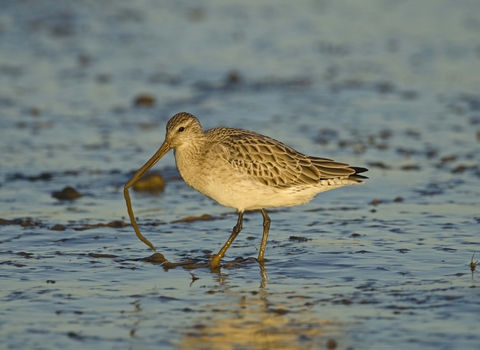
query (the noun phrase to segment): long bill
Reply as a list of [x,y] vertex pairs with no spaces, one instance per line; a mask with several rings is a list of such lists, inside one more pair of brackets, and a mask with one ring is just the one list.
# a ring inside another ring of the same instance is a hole
[[167,143],[165,141],[155,154],[143,165],[127,183],[124,187],[124,195],[126,202],[128,214],[132,225],[138,238],[152,249],[156,252],[156,250],[152,243],[142,235],[139,229],[135,219],[131,204],[131,200],[129,194],[128,189],[139,179],[152,167],[171,149],[170,145]]

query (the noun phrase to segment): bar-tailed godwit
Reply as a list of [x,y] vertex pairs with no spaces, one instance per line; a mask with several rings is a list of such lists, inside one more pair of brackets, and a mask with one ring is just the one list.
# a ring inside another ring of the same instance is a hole
[[181,112],[172,117],[167,124],[165,140],[156,153],[139,169],[131,180],[124,186],[124,194],[130,219],[139,239],[155,250],[154,246],[141,234],[133,214],[128,189],[169,151],[173,149],[178,170],[185,182],[196,190],[224,206],[237,209],[238,220],[228,240],[210,262],[210,268],[220,267],[220,260],[242,229],[243,213],[247,210],[260,210],[263,216],[263,235],[257,260],[263,262],[271,220],[265,209],[303,204],[308,202],[319,193],[348,185],[361,184],[366,177],[358,174],[367,171],[367,169],[333,161],[329,159],[307,156],[272,138],[247,130],[221,127],[204,131],[198,119],[189,113]]

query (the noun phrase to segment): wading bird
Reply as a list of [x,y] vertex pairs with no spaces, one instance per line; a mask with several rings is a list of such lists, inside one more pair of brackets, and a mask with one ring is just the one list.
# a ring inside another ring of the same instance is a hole
[[349,166],[329,159],[307,156],[272,138],[247,130],[221,127],[204,131],[198,119],[189,113],[182,112],[175,115],[167,123],[165,140],[158,150],[124,187],[124,194],[130,219],[139,239],[155,250],[154,246],[141,234],[133,214],[128,189],[170,150],[174,149],[175,160],[179,173],[187,184],[206,196],[227,207],[234,208],[238,211],[238,220],[228,240],[210,262],[210,268],[220,267],[220,260],[242,229],[243,213],[247,210],[260,210],[263,216],[263,235],[257,261],[263,262],[271,220],[264,209],[288,206],[292,206],[309,202],[313,197],[322,192],[349,185],[361,184],[366,177],[358,174],[365,172],[366,168]]

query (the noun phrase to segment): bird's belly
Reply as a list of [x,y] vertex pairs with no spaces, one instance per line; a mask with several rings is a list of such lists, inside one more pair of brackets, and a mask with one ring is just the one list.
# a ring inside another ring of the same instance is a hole
[[264,185],[235,170],[229,167],[223,167],[218,164],[214,167],[209,167],[203,166],[192,171],[192,166],[183,168],[179,166],[179,172],[187,184],[206,196],[227,207],[235,208],[240,211],[280,206],[284,206],[280,190]]
[[298,205],[309,202],[316,194],[324,190],[312,187],[306,188],[279,188],[262,184],[253,180],[236,178],[234,179],[219,176],[213,181],[195,181],[190,184],[193,188],[224,206],[234,208],[240,211]]

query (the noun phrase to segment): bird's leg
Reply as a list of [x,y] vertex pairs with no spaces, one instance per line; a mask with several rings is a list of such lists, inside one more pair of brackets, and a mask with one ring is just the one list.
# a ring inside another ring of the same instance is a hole
[[242,230],[243,212],[239,212],[238,214],[238,218],[236,226],[234,227],[231,235],[225,244],[210,262],[210,266],[212,269],[220,266],[220,260],[225,254],[227,250],[233,242],[240,232]]
[[259,253],[257,260],[257,261],[262,262],[264,261],[264,255],[266,248],[267,241],[271,220],[267,213],[264,209],[260,209],[263,216],[263,225],[264,227],[262,241],[260,246]]

